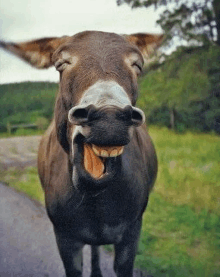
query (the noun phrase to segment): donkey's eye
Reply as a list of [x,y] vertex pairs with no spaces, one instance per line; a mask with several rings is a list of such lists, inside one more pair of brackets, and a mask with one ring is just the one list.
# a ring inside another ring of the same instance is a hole
[[132,66],[133,67],[135,71],[138,76],[142,73],[142,66],[138,63],[133,63]]
[[62,61],[57,61],[55,64],[56,70],[61,72],[62,71],[71,63],[68,61],[60,60]]

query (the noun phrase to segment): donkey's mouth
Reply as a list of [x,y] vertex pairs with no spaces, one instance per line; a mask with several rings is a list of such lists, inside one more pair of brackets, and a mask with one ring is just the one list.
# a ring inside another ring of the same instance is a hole
[[106,160],[109,158],[117,157],[123,153],[124,147],[122,146],[110,146],[112,147],[104,146],[102,147],[85,143],[84,146],[84,152],[83,157],[84,167],[85,169],[93,178],[98,179],[102,178],[106,173]]

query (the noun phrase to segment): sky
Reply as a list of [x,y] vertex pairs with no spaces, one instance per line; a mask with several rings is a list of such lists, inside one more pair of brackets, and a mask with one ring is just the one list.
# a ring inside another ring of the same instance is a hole
[[[20,42],[38,38],[55,36],[72,35],[85,30],[96,30],[110,32],[114,32],[120,34],[127,34],[139,32],[154,33],[161,33],[161,28],[155,23],[158,18],[158,13],[152,8],[131,9],[127,4],[117,6],[116,0],[38,0],[0,0],[0,40],[11,42]],[[59,81],[59,74],[53,67],[46,70],[35,69],[18,58],[0,48],[0,83],[9,83],[27,81]]]

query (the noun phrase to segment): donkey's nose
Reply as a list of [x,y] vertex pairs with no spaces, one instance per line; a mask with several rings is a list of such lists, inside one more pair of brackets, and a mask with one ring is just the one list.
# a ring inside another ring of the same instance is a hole
[[125,122],[129,125],[139,126],[143,124],[145,120],[145,116],[143,111],[141,109],[128,105],[123,108],[114,106],[105,106],[97,108],[92,104],[91,105],[83,106],[79,105],[79,106],[74,107],[69,111],[68,118],[71,123],[75,125],[83,125],[95,119],[101,119],[103,114],[104,115],[109,113],[115,114],[115,119],[124,121]]
[[119,108],[114,106],[107,106],[100,108],[96,108],[92,103],[91,105],[83,106],[78,106],[74,107],[70,110],[68,114],[68,118],[71,123],[75,125],[83,125],[96,118],[97,120],[104,113],[114,112],[116,117],[118,120],[122,120],[128,124],[131,125],[138,126],[142,125],[145,121],[145,117],[144,113],[141,109],[128,105],[123,108]]

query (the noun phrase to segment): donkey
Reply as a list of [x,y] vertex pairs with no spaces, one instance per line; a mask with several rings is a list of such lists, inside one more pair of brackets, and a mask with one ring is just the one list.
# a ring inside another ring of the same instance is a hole
[[92,253],[91,261],[92,265],[91,276],[96,277],[102,276],[99,264],[99,245],[113,244],[115,250],[114,269],[117,277],[129,277],[133,275],[133,267],[142,221],[142,215],[147,205],[150,192],[156,179],[157,169],[157,160],[155,150],[144,124],[145,119],[144,112],[135,106],[138,94],[137,77],[141,74],[144,61],[143,56],[149,55],[161,42],[162,35],[136,34],[123,36],[112,33],[93,31],[85,31],[72,36],[46,38],[18,44],[1,42],[2,47],[18,56],[37,68],[47,68],[54,65],[60,73],[60,84],[55,106],[54,119],[41,140],[38,157],[38,170],[41,183],[45,193],[45,202],[48,215],[53,225],[59,252],[65,268],[66,276],[82,277],[82,249],[85,244],[91,245]]

